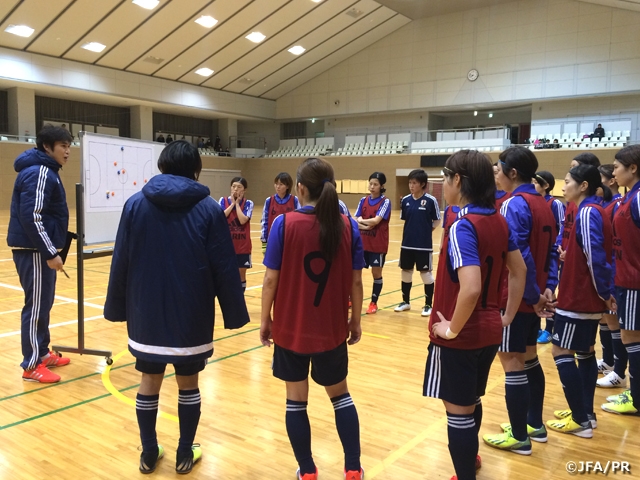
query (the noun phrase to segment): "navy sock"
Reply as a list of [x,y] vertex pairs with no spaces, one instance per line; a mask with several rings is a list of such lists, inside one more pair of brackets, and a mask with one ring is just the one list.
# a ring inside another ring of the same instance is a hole
[[526,372],[522,371],[506,372],[505,389],[506,404],[514,438],[520,441],[524,441],[528,438],[527,425],[527,414],[529,409],[530,393],[530,388]]
[[578,352],[576,356],[578,363],[578,368],[582,382],[583,394],[583,399],[587,415],[595,413],[593,407],[596,387],[596,383],[598,378],[598,373],[597,362],[595,352]]
[[528,411],[527,420],[527,424],[537,429],[543,427],[543,408],[546,382],[544,373],[537,356],[533,359],[525,362],[525,370],[528,379],[530,391],[530,403]]
[[403,302],[408,303],[410,303],[410,293],[412,286],[412,282],[401,282],[401,285]]
[[576,364],[574,355],[559,355],[554,358],[567,402],[572,412],[572,416],[574,421],[581,424],[587,421],[588,419],[583,398],[583,388],[582,381],[579,370]]
[[311,445],[311,430],[307,410],[307,406],[308,402],[295,401],[287,399],[285,422],[287,431],[294,453],[294,455],[299,465],[301,476],[308,473],[312,474],[316,472],[316,467],[312,458]]
[[616,330],[611,330],[611,336],[613,349],[614,363],[614,370],[617,375],[621,378],[625,379],[628,362],[628,354],[624,344],[622,343],[620,329]]
[[554,322],[555,324],[554,318],[547,318],[546,320],[546,324],[545,329],[548,333],[552,334],[553,332]]
[[474,413],[473,415],[476,427],[476,431],[478,435],[479,433],[482,422],[483,414],[483,409],[482,402],[480,397],[477,397],[476,402]]
[[360,457],[361,451],[360,447],[359,420],[356,408],[349,393],[347,393],[330,399],[334,408],[336,427],[343,447],[345,458],[345,471],[360,471],[361,467],[360,462]]
[[246,290],[247,281],[246,283],[246,281],[242,282],[241,283],[243,294]]
[[631,396],[635,407],[640,413],[640,342],[627,344],[625,345],[628,355],[630,384]]
[[156,422],[158,411],[159,399],[159,395],[143,395],[138,393],[136,397],[136,414],[139,426],[141,440],[143,452],[157,451],[158,447],[156,432]]
[[425,300],[425,305],[431,306],[433,303],[433,299],[434,289],[435,283],[430,283],[432,284],[424,284]]
[[179,390],[178,395],[178,412],[180,436],[178,448],[178,452],[184,454],[191,452],[200,418],[201,412],[201,398],[199,388],[189,390]]
[[602,348],[602,358],[605,363],[610,366],[614,366],[614,352],[612,342],[612,332],[609,328],[608,325],[600,323],[599,326],[599,332],[600,340]]
[[476,475],[475,462],[479,446],[477,429],[475,423],[473,414],[463,415],[451,413],[447,412],[448,430],[448,446],[456,474],[458,480],[476,480]]
[[372,302],[377,304],[378,298],[382,290],[383,284],[383,278],[381,277],[377,279],[374,279],[373,284],[373,290],[371,300]]

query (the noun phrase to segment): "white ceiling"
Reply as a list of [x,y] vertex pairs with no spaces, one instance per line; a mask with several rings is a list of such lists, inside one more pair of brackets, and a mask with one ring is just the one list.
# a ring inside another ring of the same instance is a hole
[[[146,10],[128,0],[1,0],[0,5],[0,46],[60,58],[267,99],[275,99],[298,86],[306,81],[301,73],[312,67],[326,70],[335,64],[337,59],[352,43],[362,39],[367,40],[363,48],[382,38],[411,20],[373,0],[283,0],[162,0],[153,10]],[[26,25],[36,30],[30,38],[24,38],[4,32],[8,25]],[[196,23],[196,19],[205,14],[219,20],[213,28],[206,28]],[[107,46],[100,54],[80,47],[89,42],[98,42]],[[257,45],[244,37],[255,30],[266,35],[266,39]],[[215,71],[209,78],[197,75],[195,71],[203,66]],[[297,57],[286,50],[299,44],[307,50]]]

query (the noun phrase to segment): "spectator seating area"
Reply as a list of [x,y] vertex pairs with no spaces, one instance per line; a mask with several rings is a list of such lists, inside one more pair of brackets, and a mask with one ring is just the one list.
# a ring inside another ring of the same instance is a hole
[[[583,132],[579,133],[550,134],[546,135],[544,134],[531,137],[530,142],[532,145],[528,148],[536,148],[535,142],[541,140],[546,139],[550,141],[547,145],[551,148],[570,148],[577,149],[600,148],[621,148],[627,144],[630,136],[630,131],[605,131],[605,136],[601,138],[596,137],[590,138],[591,133],[587,133]],[[554,140],[558,140],[559,147],[554,147]]]
[[198,148],[199,154],[201,155],[216,156],[219,154],[212,148]]
[[[417,149],[413,149],[411,153],[430,154],[442,154],[447,153],[451,154],[467,148],[455,147],[456,148],[451,147],[447,148],[435,148]],[[474,149],[482,152],[499,151],[505,150],[503,147],[496,146],[490,147],[489,146],[483,147],[481,146],[476,148],[468,147],[468,149]]]
[[333,153],[334,156],[356,155],[360,156],[369,155],[384,155],[404,153],[408,150],[408,142],[394,141],[395,142],[355,143],[346,144],[344,148],[339,148],[338,151]]
[[307,157],[327,155],[332,151],[333,145],[300,145],[293,147],[294,146],[280,147],[277,151],[264,155],[265,158],[278,157]]

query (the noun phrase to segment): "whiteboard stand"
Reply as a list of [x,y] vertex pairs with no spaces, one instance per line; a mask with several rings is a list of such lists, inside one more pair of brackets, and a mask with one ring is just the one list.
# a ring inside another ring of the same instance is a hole
[[85,228],[84,223],[84,192],[83,185],[79,183],[76,186],[76,212],[78,237],[77,244],[77,262],[78,320],[78,347],[62,346],[52,345],[52,350],[57,353],[61,352],[74,353],[82,355],[87,355],[104,356],[108,366],[113,363],[111,351],[89,349],[85,348],[84,333],[84,260],[112,255],[113,251],[112,247],[92,250],[84,251]]

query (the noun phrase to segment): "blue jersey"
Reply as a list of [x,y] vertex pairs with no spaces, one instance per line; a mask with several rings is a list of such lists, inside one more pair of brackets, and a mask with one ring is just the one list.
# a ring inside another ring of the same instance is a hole
[[401,248],[414,250],[433,251],[432,232],[434,226],[434,222],[440,221],[440,211],[438,203],[435,197],[425,193],[420,198],[416,199],[410,194],[404,197],[401,202],[401,219],[405,221]]
[[348,208],[347,207],[345,203],[341,200],[339,200],[339,206],[341,214],[345,215],[349,218],[352,218]]
[[[282,257],[284,245],[283,231],[286,214],[277,217],[273,222],[263,263],[268,268],[275,270],[280,270],[282,263]],[[349,218],[352,230],[352,258],[353,270],[362,270],[364,267],[364,252],[359,229],[355,220]],[[306,211],[312,210],[313,206],[305,206],[299,210]]]

